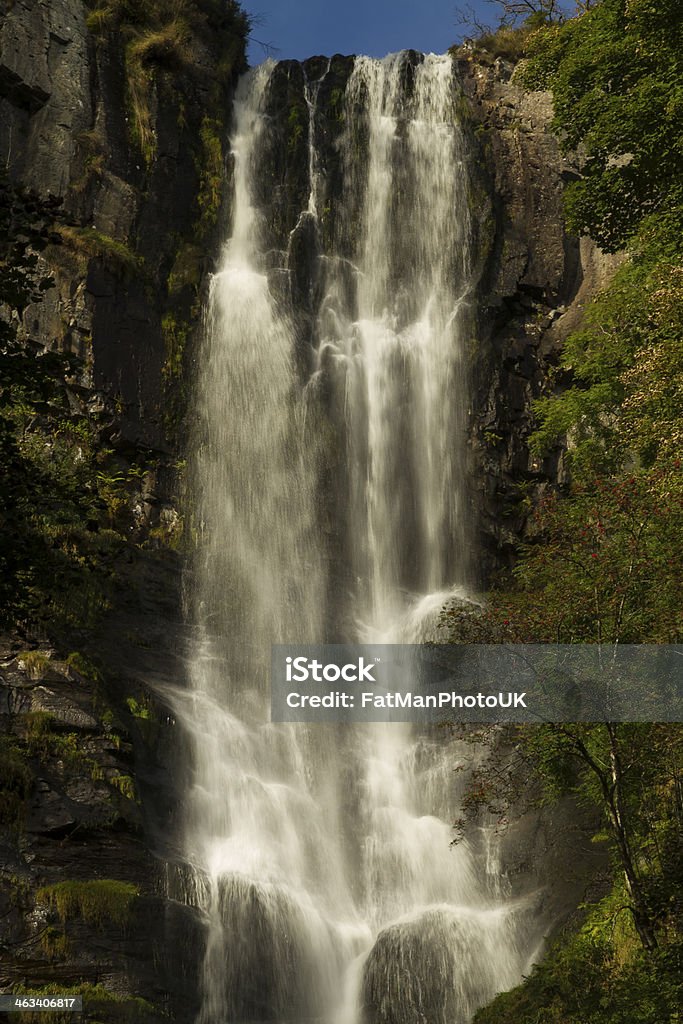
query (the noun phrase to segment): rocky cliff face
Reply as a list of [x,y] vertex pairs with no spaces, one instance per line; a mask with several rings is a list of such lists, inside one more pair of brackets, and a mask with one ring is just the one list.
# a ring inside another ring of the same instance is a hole
[[[178,461],[183,455],[184,408],[203,287],[225,218],[223,150],[235,71],[240,69],[244,44],[235,24],[217,20],[213,5],[198,3],[196,20],[179,34],[167,26],[107,22],[81,0],[5,0],[0,28],[0,159],[13,179],[62,200],[58,233],[40,258],[55,280],[41,303],[25,310],[21,327],[28,345],[74,353],[78,371],[66,386],[74,414],[88,413],[96,422],[101,445],[115,452],[122,466],[144,466],[129,496],[133,544],[117,571],[115,597],[96,627],[76,638],[85,655],[75,656],[46,636],[12,634],[1,643],[3,770],[9,802],[0,840],[2,987],[87,986],[100,1020],[192,1020],[204,934],[190,909],[164,897],[163,864],[171,859],[176,800],[173,776],[178,741],[172,718],[152,693],[178,677],[182,643],[179,590],[180,556],[166,544],[178,523]],[[509,558],[513,544],[526,528],[527,499],[563,477],[561,454],[542,465],[530,458],[531,401],[545,389],[559,345],[611,268],[591,247],[565,235],[561,213],[562,182],[576,170],[562,158],[550,130],[550,97],[525,93],[511,81],[511,67],[460,51],[456,56],[476,165],[474,206],[480,279],[479,347],[475,354],[470,454],[478,469],[476,503],[487,571]],[[260,181],[274,211],[269,225],[273,283],[295,312],[303,374],[321,285],[319,259],[334,236],[339,181],[340,99],[352,68],[352,57],[281,63],[274,73],[268,103],[274,126]],[[308,192],[308,112],[304,87],[324,74],[315,109],[324,184],[319,227],[304,215]],[[351,254],[353,238],[341,241]]]
[[39,270],[53,279],[41,302],[24,309],[20,330],[27,347],[73,354],[72,373],[57,386],[74,420],[88,416],[112,479],[127,480],[121,557],[101,556],[99,569],[112,585],[92,626],[74,625],[62,636],[24,627],[0,638],[0,951],[0,988],[81,988],[101,1020],[193,1019],[203,936],[191,910],[165,898],[164,874],[176,798],[172,778],[178,741],[172,718],[151,691],[180,675],[180,557],[175,548],[181,525],[178,509],[187,381],[191,374],[191,341],[200,319],[201,293],[224,220],[226,144],[234,81],[244,65],[245,20],[233,3],[139,4],[132,22],[113,5],[67,0],[9,0],[0,4],[0,160],[11,180],[61,201],[52,242],[41,254]]
[[10,176],[44,195],[61,196],[62,243],[44,254],[56,281],[39,306],[26,311],[25,330],[43,345],[71,351],[83,359],[82,385],[107,408],[115,422],[115,443],[143,447],[165,458],[177,450],[178,423],[173,408],[183,365],[182,341],[197,320],[199,287],[216,247],[215,230],[223,198],[223,153],[235,74],[243,67],[239,50],[227,69],[225,48],[231,29],[203,14],[199,3],[196,20],[179,40],[160,38],[164,29],[116,22],[101,29],[89,5],[77,0],[19,0],[6,4],[0,32],[0,157]]
[[562,203],[563,184],[579,174],[579,159],[564,157],[551,130],[552,98],[548,93],[526,92],[515,80],[512,65],[462,48],[455,57],[479,154],[478,162],[483,201],[479,206],[481,229],[480,348],[474,360],[474,397],[471,441],[474,477],[479,483],[475,509],[480,521],[485,573],[503,563],[510,563],[520,537],[527,537],[529,512],[545,488],[568,482],[561,449],[542,462],[529,453],[528,440],[533,427],[533,401],[561,383],[556,374],[557,358],[566,337],[580,324],[584,307],[612,276],[620,258],[603,255],[589,239],[578,239],[565,232]]

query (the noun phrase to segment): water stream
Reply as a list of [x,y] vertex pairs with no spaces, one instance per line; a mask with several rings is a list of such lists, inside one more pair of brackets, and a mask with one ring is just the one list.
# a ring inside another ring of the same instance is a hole
[[[187,801],[186,853],[208,929],[199,1024],[255,1022],[347,1024],[466,1024],[478,1006],[519,980],[535,949],[528,902],[507,897],[490,834],[483,844],[474,835],[450,848],[461,783],[452,768],[473,754],[467,744],[402,725],[339,727],[274,726],[269,723],[268,682],[271,643],[332,640],[419,641],[429,636],[441,606],[453,592],[465,598],[473,570],[464,463],[468,386],[466,369],[474,288],[470,250],[468,145],[457,115],[457,87],[450,58],[430,55],[416,62],[401,53],[381,61],[357,57],[343,100],[344,129],[339,144],[344,186],[337,232],[356,237],[353,259],[333,249],[326,254],[324,285],[316,313],[312,370],[303,377],[295,361],[295,327],[291,312],[271,288],[263,237],[269,211],[254,201],[263,143],[272,127],[265,111],[273,65],[267,62],[240,81],[235,110],[233,219],[218,271],[212,279],[197,399],[195,485],[201,557],[194,574],[193,613],[201,631],[180,716],[193,744],[194,777]],[[306,83],[310,194],[303,216],[318,224],[323,182],[315,132],[319,80]],[[330,445],[340,454],[334,501],[320,492]]]

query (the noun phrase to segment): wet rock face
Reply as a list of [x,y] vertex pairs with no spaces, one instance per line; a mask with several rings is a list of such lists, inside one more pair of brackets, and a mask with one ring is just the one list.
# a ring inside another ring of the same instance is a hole
[[92,127],[93,109],[89,77],[88,35],[85,23],[86,8],[72,0],[18,0],[4,16],[0,35],[0,131],[3,143],[3,164],[10,166],[20,180],[29,181],[41,192],[64,196],[72,177],[78,134]]
[[392,925],[380,932],[364,966],[361,994],[363,1024],[413,1024],[417,1021],[432,1024],[467,1024],[476,1010],[490,1000],[497,991],[506,987],[507,972],[514,985],[515,951],[508,947],[494,948],[501,935],[494,928],[487,934],[484,909],[479,914],[465,907],[459,912],[449,907],[433,907],[409,920]]

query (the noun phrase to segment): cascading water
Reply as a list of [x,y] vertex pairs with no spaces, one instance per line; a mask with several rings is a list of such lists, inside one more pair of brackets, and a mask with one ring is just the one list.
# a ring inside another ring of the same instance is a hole
[[[340,153],[344,181],[338,235],[355,238],[353,259],[332,250],[326,254],[324,287],[315,320],[313,369],[303,376],[295,359],[295,326],[289,310],[271,292],[263,233],[268,212],[254,202],[260,148],[270,128],[264,112],[273,64],[263,65],[241,81],[235,102],[233,229],[211,287],[199,386],[195,476],[201,556],[195,575],[194,611],[202,633],[191,667],[191,687],[178,709],[194,744],[194,782],[188,797],[187,858],[194,870],[196,897],[208,920],[200,1024],[257,1021],[339,1024],[393,1021],[463,1024],[493,993],[517,983],[533,952],[526,903],[507,900],[475,855],[475,841],[448,848],[458,803],[453,768],[463,754],[458,744],[395,725],[339,729],[268,724],[268,674],[272,642],[317,642],[332,638],[331,619],[344,623],[344,640],[420,641],[455,583],[464,591],[470,572],[463,461],[468,313],[473,284],[469,252],[467,145],[456,115],[457,90],[449,57],[409,60],[405,53],[380,61],[358,58],[346,87]],[[331,529],[320,527],[325,436],[340,436],[343,455]],[[318,222],[322,168],[314,139],[319,79],[307,83],[310,197],[302,216]]]
[[[363,197],[356,302],[345,307],[338,302],[339,289],[333,279],[323,306],[321,349],[339,346],[346,356],[349,430],[359,493],[349,521],[355,541],[355,575],[367,581],[367,594],[361,596],[362,613],[373,630],[392,631],[405,605],[403,591],[432,592],[445,582],[464,582],[467,576],[466,543],[468,522],[463,503],[464,473],[457,468],[463,452],[462,419],[465,394],[462,351],[471,286],[469,262],[468,173],[463,136],[455,117],[455,94],[451,60],[430,56],[412,69],[411,95],[407,95],[404,58],[400,53],[381,62],[359,57],[346,89],[346,132],[342,142],[347,181]],[[360,158],[353,138],[360,120],[368,135],[367,155]]]

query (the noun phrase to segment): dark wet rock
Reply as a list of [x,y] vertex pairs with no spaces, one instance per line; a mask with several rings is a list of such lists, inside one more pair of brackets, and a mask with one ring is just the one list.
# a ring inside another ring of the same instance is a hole
[[31,711],[36,711],[48,714],[58,721],[77,730],[90,730],[97,729],[98,725],[96,718],[90,713],[70,700],[66,695],[41,685],[31,691]]
[[516,84],[512,66],[501,60],[478,59],[464,48],[455,56],[472,126],[472,138],[479,150],[475,210],[478,225],[480,273],[479,350],[473,366],[474,393],[470,464],[475,469],[476,491],[471,497],[480,528],[483,576],[513,559],[517,541],[527,535],[530,509],[549,486],[564,486],[566,477],[561,447],[541,461],[529,452],[528,439],[534,428],[533,401],[547,393],[550,370],[557,367],[559,354],[567,335],[580,324],[584,307],[609,280],[622,257],[606,257],[587,239],[578,239],[565,233],[562,198],[565,182],[578,172],[578,158],[563,155],[551,130],[552,100],[550,93],[528,92]]
[[[199,28],[193,41],[192,61],[182,74],[159,63],[147,90],[155,152],[144,154],[135,143],[124,56],[125,41],[116,31],[93,35],[85,25],[90,7],[81,0],[17,0],[4,10],[0,30],[0,160],[13,180],[62,199],[61,216],[71,229],[69,238],[45,251],[43,265],[54,274],[54,284],[37,307],[29,306],[24,318],[25,333],[45,347],[71,351],[82,360],[81,383],[110,408],[119,446],[138,447],[170,463],[178,442],[178,424],[169,422],[164,377],[167,350],[162,321],[171,307],[187,321],[196,321],[196,290],[210,265],[217,238],[199,225],[200,211],[197,203],[206,144],[201,134],[207,120],[230,109],[232,85],[217,86],[215,68],[223,58],[217,34]],[[194,289],[170,302],[168,281],[179,254],[201,240],[208,252],[197,249],[193,257]]]
[[388,927],[380,932],[364,965],[361,998],[363,1024],[414,1024],[417,1020],[435,1024],[466,1024],[476,1009],[485,1004],[505,981],[506,971],[513,977],[516,950],[508,945],[495,949],[496,936],[501,939],[500,931],[487,933],[487,926],[475,920],[477,911],[436,906]]
[[253,881],[241,875],[226,875],[221,881],[219,900],[223,931],[221,941],[214,938],[209,966],[222,982],[226,1020],[244,1020],[317,1019],[322,1013],[329,994],[329,980],[325,976],[330,938],[322,921],[312,907],[300,905],[293,893],[277,885]]

